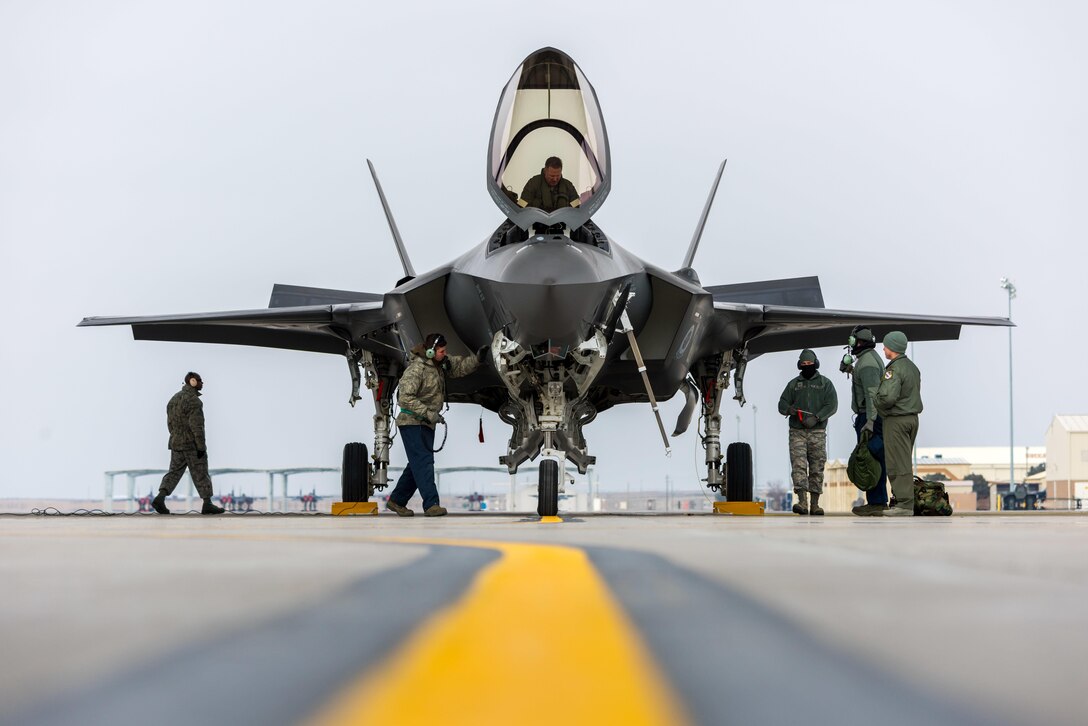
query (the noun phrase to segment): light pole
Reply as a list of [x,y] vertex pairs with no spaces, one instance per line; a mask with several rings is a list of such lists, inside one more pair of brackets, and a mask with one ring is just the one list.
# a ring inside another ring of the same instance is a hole
[[753,412],[753,488],[758,489],[758,417],[757,419],[758,409],[754,403],[752,408]]
[[[1010,494],[1015,494],[1014,473],[1014,429],[1013,406],[1013,365],[1012,342],[1012,328],[1011,325],[1008,329],[1009,344],[1009,425],[1010,430],[1009,449],[1009,460]],[[1008,292],[1008,316],[1011,322],[1012,299],[1016,296],[1016,287],[1009,278],[1003,276],[1000,280],[1000,287]]]

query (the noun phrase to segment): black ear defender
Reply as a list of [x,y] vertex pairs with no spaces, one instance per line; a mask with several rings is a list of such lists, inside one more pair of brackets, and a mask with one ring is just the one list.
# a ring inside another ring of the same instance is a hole
[[798,358],[797,365],[798,370],[804,370],[808,367],[803,365],[802,361],[805,359],[805,353],[810,353],[813,358],[812,364],[813,362],[814,369],[818,370],[820,366],[819,360],[815,353],[809,349],[805,349]]
[[871,339],[875,340],[869,327],[864,325],[858,325],[853,328],[848,339],[848,344],[851,348],[857,345],[858,341],[858,334],[862,331],[869,331]]

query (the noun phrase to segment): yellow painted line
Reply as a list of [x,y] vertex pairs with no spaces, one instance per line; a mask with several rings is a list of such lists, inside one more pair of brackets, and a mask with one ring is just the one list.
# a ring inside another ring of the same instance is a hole
[[404,540],[399,541],[499,549],[503,556],[482,570],[461,600],[423,623],[394,654],[344,689],[310,724],[314,726],[353,724],[443,725],[516,724],[686,724],[688,719],[634,628],[583,551],[567,547],[476,541]]
[[559,523],[563,522],[563,518],[556,516],[543,516],[540,520],[541,523]]

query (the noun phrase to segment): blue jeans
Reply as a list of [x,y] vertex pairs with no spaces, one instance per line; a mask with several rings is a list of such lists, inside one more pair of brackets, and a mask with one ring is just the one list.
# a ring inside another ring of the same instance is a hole
[[[867,504],[887,504],[889,500],[887,490],[887,472],[885,460],[883,437],[883,420],[879,416],[875,419],[874,430],[870,438],[868,447],[870,452],[879,462],[881,469],[881,476],[876,486],[865,493]],[[867,419],[864,414],[855,415],[854,425],[857,441],[860,441],[862,429],[865,425]]]
[[434,430],[424,425],[411,425],[398,428],[408,459],[408,465],[404,470],[389,498],[394,503],[405,506],[418,489],[422,498],[424,511],[440,503],[439,496],[435,482],[434,461]]

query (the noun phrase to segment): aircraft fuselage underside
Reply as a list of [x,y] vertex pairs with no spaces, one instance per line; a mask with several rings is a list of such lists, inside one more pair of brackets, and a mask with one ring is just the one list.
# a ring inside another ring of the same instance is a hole
[[468,378],[447,380],[448,401],[483,404],[513,428],[507,454],[500,459],[512,473],[525,461],[544,454],[569,459],[582,474],[592,462],[582,430],[599,412],[620,403],[648,400],[648,394],[620,323],[624,312],[636,334],[655,398],[668,400],[680,389],[704,347],[704,338],[711,328],[713,302],[701,287],[677,275],[649,267],[593,228],[592,243],[578,242],[579,235],[552,234],[531,236],[515,245],[495,245],[495,236],[450,265],[438,276],[409,281],[387,296],[398,308],[400,344],[407,351],[431,331],[445,331],[451,355],[464,355],[488,345],[490,362]]

